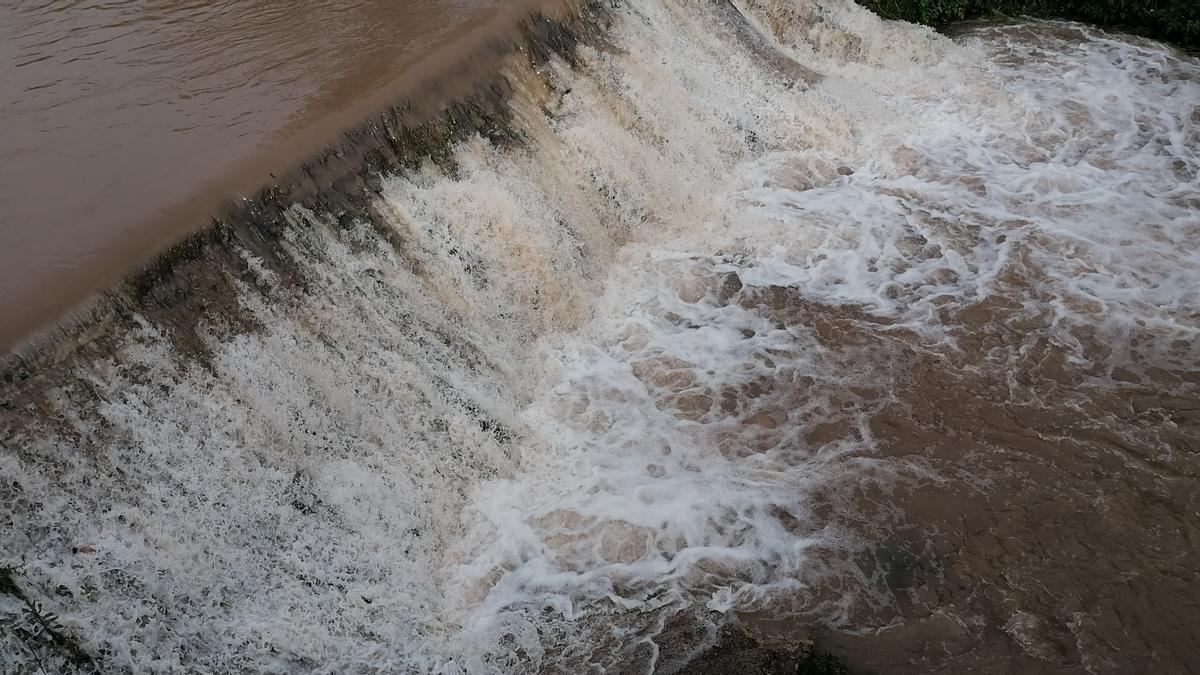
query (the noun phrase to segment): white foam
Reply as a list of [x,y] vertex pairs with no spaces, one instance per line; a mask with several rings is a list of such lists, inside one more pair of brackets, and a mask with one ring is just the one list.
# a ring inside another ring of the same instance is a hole
[[[335,234],[314,214],[295,209],[291,245],[312,292],[294,297],[265,266],[241,299],[266,330],[211,343],[211,367],[182,361],[152,324],[131,335],[119,359],[82,369],[78,386],[93,388],[98,410],[59,406],[74,435],[33,428],[0,455],[3,474],[18,481],[0,544],[27,559],[25,584],[72,591],[48,600],[73,634],[114,668],[291,671],[431,670],[481,672],[655,665],[657,633],[671,614],[690,611],[710,622],[784,598],[813,621],[841,624],[880,602],[846,554],[861,543],[834,521],[812,518],[814,485],[888,483],[892,469],[870,459],[869,414],[887,397],[892,373],[885,352],[824,343],[813,327],[731,299],[721,285],[735,272],[748,293],[786,286],[794,300],[861,312],[887,330],[911,329],[931,349],[954,349],[956,329],[941,322],[946,310],[1005,293],[1032,315],[1050,316],[1054,339],[1070,347],[1086,327],[1112,346],[1105,367],[1179,366],[1196,359],[1200,67],[1159,46],[1063,25],[983,29],[955,44],[922,28],[882,22],[848,2],[748,3],[747,12],[785,50],[825,77],[811,89],[788,82],[742,49],[694,4],[655,0],[619,8],[609,50],[583,49],[583,72],[549,65],[563,98],[535,128],[530,148],[502,152],[477,139],[457,148],[458,178],[428,172],[388,181],[380,209],[406,242],[401,256],[365,225]],[[1131,326],[1151,327],[1161,339],[1131,345]],[[17,664],[29,658],[19,645],[2,642],[0,656]]]

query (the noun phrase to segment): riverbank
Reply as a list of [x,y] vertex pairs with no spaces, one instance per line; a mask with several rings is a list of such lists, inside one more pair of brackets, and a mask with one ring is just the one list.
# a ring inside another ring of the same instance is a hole
[[1167,41],[1190,50],[1200,49],[1200,4],[1190,0],[1140,0],[1133,2],[1118,0],[1067,0],[1063,1],[1039,0],[856,0],[884,18],[903,20],[942,28],[959,21],[979,19],[1002,19],[1023,17],[1080,21],[1107,28]]

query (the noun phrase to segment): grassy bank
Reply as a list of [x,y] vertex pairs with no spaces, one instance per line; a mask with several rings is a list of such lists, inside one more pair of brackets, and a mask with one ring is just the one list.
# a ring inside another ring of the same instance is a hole
[[1135,33],[1171,42],[1192,49],[1200,48],[1200,1],[1196,0],[858,0],[858,2],[886,18],[899,19],[941,27],[955,21],[978,18],[1027,16],[1076,20]]

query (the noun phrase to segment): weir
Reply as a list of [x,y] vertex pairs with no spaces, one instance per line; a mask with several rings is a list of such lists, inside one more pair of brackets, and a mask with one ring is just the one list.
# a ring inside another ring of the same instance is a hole
[[[389,107],[404,109],[398,119],[411,128],[438,116],[450,102],[463,100],[484,89],[520,45],[523,21],[533,16],[568,16],[572,5],[552,0],[518,0],[485,10],[469,0],[445,8],[446,0],[407,3],[402,8],[365,0],[350,0],[337,7],[304,7],[292,12],[254,1],[241,7],[222,2],[179,8],[166,15],[145,7],[98,8],[85,6],[4,8],[0,21],[11,24],[16,40],[6,42],[3,56],[16,62],[0,81],[17,99],[0,117],[8,130],[0,151],[13,159],[0,178],[0,224],[11,236],[0,256],[0,349],[8,351],[73,308],[75,318],[87,313],[78,305],[121,279],[131,268],[230,210],[228,203],[273,184],[327,145],[353,148],[344,133]],[[325,44],[316,55],[309,39],[288,32],[310,31],[325,12],[326,32],[355,44]],[[435,23],[423,31],[404,22],[424,13]],[[58,180],[73,187],[55,194],[47,190]],[[82,33],[90,34],[91,44],[77,44]],[[354,22],[377,24],[355,32]],[[103,91],[104,84],[130,93]],[[190,36],[181,26],[196,27]]]
[[1200,65],[1167,47],[1061,22],[982,26],[954,39],[877,18],[848,1],[654,1],[539,6],[520,22],[520,38],[492,46],[494,69],[433,106],[396,101],[110,290],[76,319],[7,355],[0,390],[0,659],[15,670],[377,672],[722,672],[774,664],[781,671],[835,655],[853,667],[904,672],[984,668],[1081,672],[1188,669],[1197,653],[1188,555],[1197,540],[1197,324]]
[[[285,222],[282,214],[295,205],[326,212],[339,222],[357,216],[376,219],[368,202],[379,194],[381,177],[418,170],[425,161],[452,172],[451,147],[477,134],[500,146],[520,141],[520,132],[512,125],[510,100],[514,92],[504,69],[539,69],[552,55],[571,61],[579,37],[596,31],[594,10],[574,8],[567,4],[527,3],[525,18],[512,18],[512,30],[521,36],[515,40],[495,34],[474,38],[483,45],[464,49],[458,64],[424,65],[426,78],[434,71],[442,81],[426,80],[421,87],[435,92],[406,93],[398,85],[400,99],[341,134],[339,139],[309,156],[297,169],[281,172],[277,182],[222,208],[224,215],[162,252],[96,301],[86,303],[57,325],[45,326],[22,343],[10,344],[0,365],[7,380],[21,377],[12,371],[28,371],[45,350],[69,348],[70,335],[96,323],[98,318],[155,306],[148,295],[159,286],[171,288],[158,296],[198,291],[205,285],[180,278],[190,273],[186,268],[226,269],[229,261],[200,263],[205,256],[228,256],[230,250],[247,250],[277,265],[282,263],[276,242]],[[197,320],[205,313],[189,309],[179,313]],[[187,305],[189,299],[175,297],[170,305]]]

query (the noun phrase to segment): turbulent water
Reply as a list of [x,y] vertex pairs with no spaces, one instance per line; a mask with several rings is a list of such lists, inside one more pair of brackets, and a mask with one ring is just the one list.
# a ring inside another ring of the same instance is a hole
[[[513,68],[516,147],[473,138],[453,148],[453,170],[435,165],[385,179],[372,215],[347,222],[296,206],[273,260],[244,251],[241,270],[215,270],[238,289],[235,314],[210,306],[191,350],[161,321],[142,319],[102,358],[64,359],[58,375],[10,385],[0,427],[0,565],[21,566],[8,577],[104,670],[315,672],[643,672],[685,669],[733,623],[765,644],[818,644],[858,668],[887,671],[1176,672],[1198,669],[1200,513],[1200,64],[1164,46],[1057,22],[977,27],[953,39],[911,25],[885,23],[847,1],[699,3],[649,0],[603,9],[604,36],[579,46],[574,66],[556,57],[535,72]],[[0,594],[0,661],[17,673],[69,658],[9,594]]]

